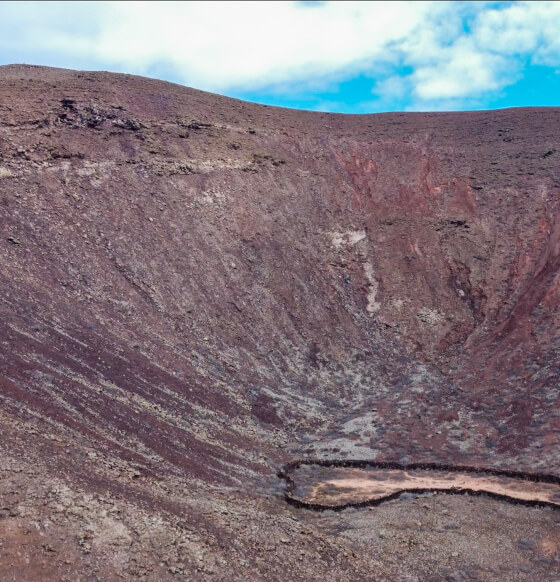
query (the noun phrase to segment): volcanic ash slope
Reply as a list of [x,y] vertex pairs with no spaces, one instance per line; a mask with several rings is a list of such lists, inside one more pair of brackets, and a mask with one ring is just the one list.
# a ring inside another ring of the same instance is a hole
[[431,462],[560,474],[560,275],[560,109],[518,109],[485,112],[349,116],[285,110],[251,104],[145,78],[24,66],[0,66],[0,580],[351,580],[553,580],[559,569],[558,511],[508,505],[492,499],[442,496],[398,500],[377,508],[321,514],[286,506],[277,470],[297,458],[382,460],[403,463]]

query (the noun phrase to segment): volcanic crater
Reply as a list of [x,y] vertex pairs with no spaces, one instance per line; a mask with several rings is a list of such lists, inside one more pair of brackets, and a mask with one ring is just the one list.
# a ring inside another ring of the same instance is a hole
[[[560,108],[536,108],[448,113],[327,114],[266,107],[135,76],[12,65],[0,69],[0,580],[206,580],[556,581],[560,571],[560,513],[555,509],[560,467]],[[533,492],[532,504],[509,504],[502,497],[434,494],[450,476],[503,486]],[[392,489],[376,506],[371,481],[387,479],[373,467],[391,471],[392,480],[440,478],[439,485]],[[297,474],[305,503],[293,504]],[[304,504],[328,505],[316,513]]]

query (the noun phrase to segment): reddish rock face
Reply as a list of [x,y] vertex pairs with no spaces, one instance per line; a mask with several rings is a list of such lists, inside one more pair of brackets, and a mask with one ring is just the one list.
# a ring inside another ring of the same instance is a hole
[[[293,575],[311,579],[398,579],[401,567],[426,580],[426,558],[394,549],[395,563],[363,555],[325,524],[307,523],[314,536],[305,535],[280,497],[275,472],[282,463],[301,457],[442,462],[560,473],[560,217],[560,109],[518,109],[485,112],[349,116],[274,109],[137,77],[20,66],[0,67],[0,414],[3,490],[23,492],[0,523],[6,567],[17,579],[61,579],[74,571],[59,557],[66,547],[78,569],[108,580],[117,572],[146,579],[260,579],[279,576],[287,560],[295,562]],[[58,532],[44,558],[30,564],[15,554],[22,531],[39,514]],[[528,576],[555,570],[556,541],[548,536],[536,562],[527,564]],[[161,549],[147,546],[142,526],[160,518]],[[491,556],[465,579],[508,579],[507,572],[491,572]],[[437,559],[431,571],[444,578],[455,570]],[[107,498],[121,505],[117,516],[101,506]],[[310,553],[297,558],[301,535]],[[539,513],[540,532],[552,527]],[[523,521],[523,507],[507,519]],[[86,499],[80,511],[71,513],[78,498]],[[269,541],[276,549],[261,559]],[[477,538],[476,515],[470,533]]]

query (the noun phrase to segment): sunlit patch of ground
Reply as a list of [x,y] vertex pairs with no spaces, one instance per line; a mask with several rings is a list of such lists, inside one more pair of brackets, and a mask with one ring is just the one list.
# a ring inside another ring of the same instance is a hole
[[322,507],[336,507],[379,502],[405,492],[438,491],[453,493],[484,493],[508,500],[526,503],[539,503],[560,508],[560,484],[554,477],[524,475],[464,470],[407,468],[397,469],[372,466],[356,467],[331,467],[308,465],[302,465],[294,471],[291,495],[296,499],[311,506]]

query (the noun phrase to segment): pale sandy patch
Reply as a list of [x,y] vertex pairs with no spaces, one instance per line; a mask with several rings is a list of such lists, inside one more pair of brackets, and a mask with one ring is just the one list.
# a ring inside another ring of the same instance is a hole
[[426,470],[340,469],[335,469],[331,478],[322,479],[306,485],[309,493],[304,500],[310,503],[336,506],[378,500],[398,493],[412,490],[453,491],[464,490],[501,495],[518,501],[549,503],[560,506],[560,485],[554,483],[536,482],[525,479],[481,473],[460,473]]

